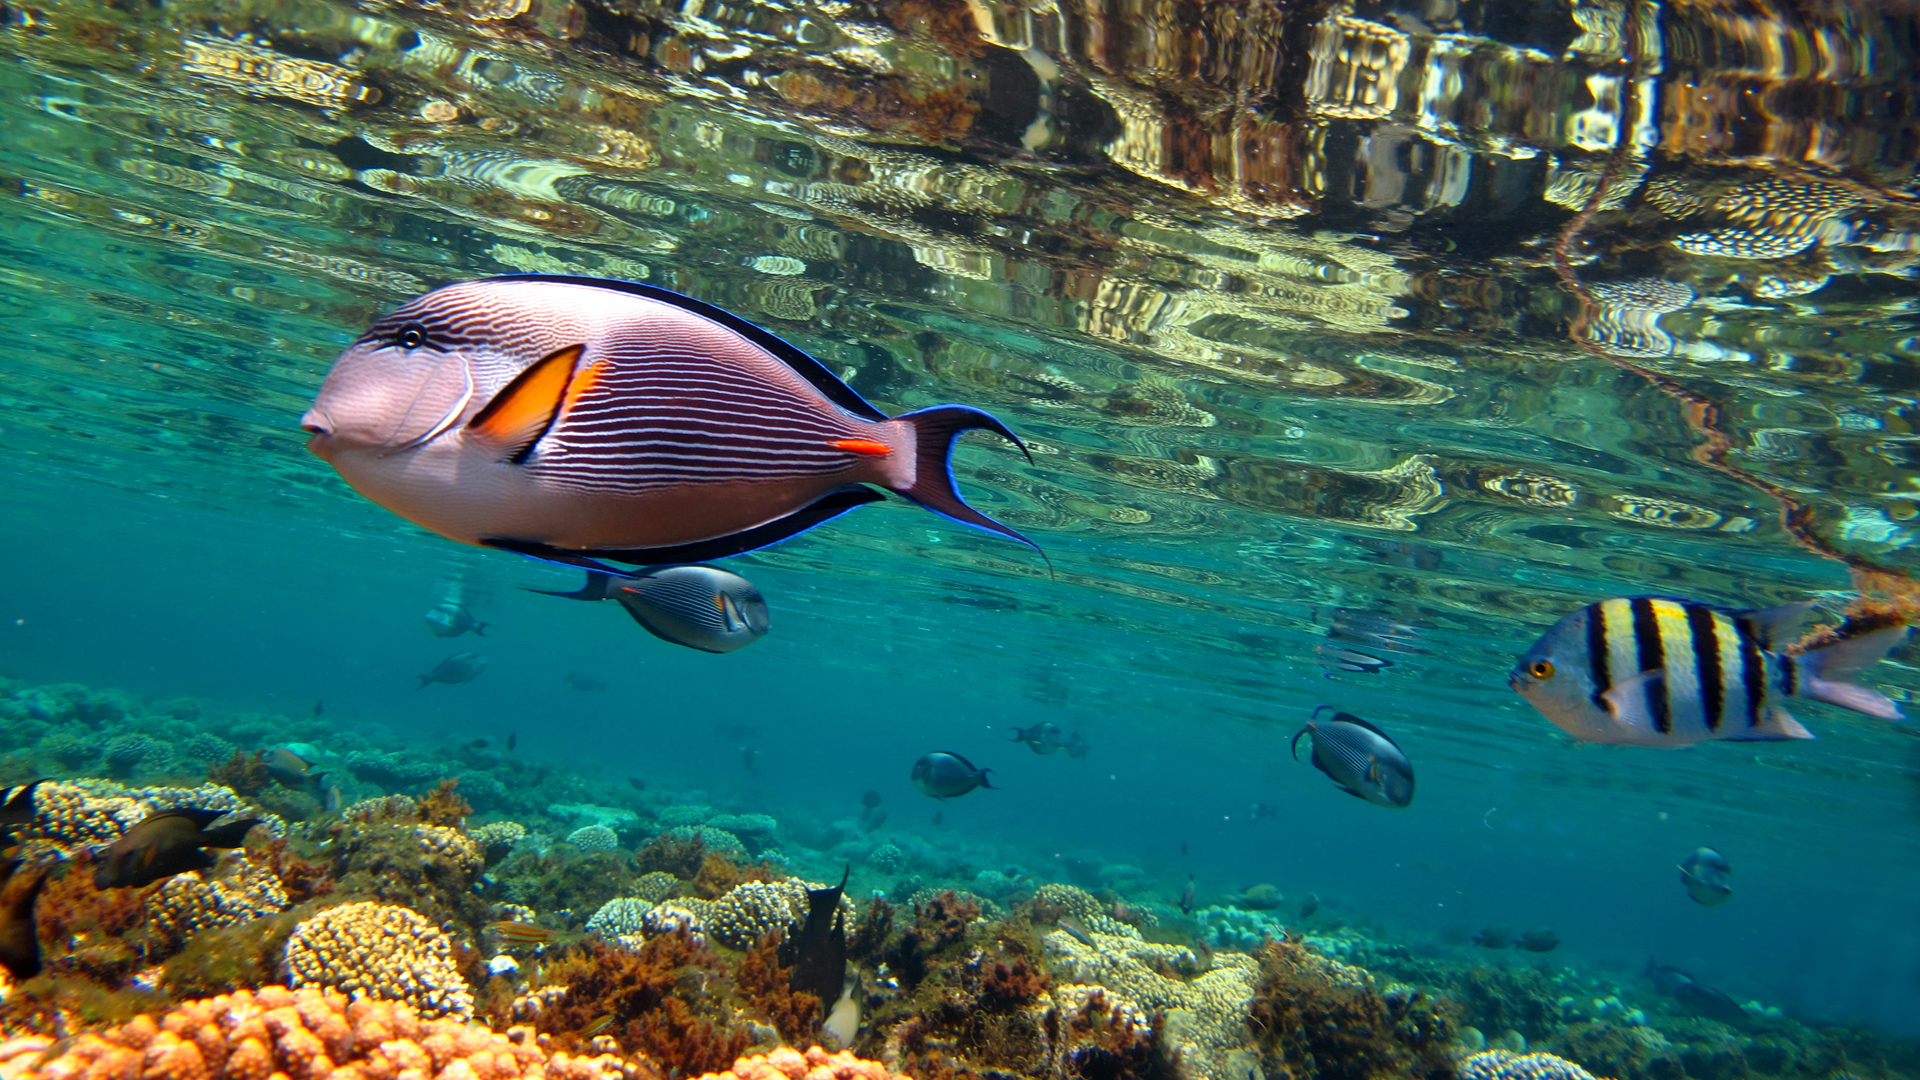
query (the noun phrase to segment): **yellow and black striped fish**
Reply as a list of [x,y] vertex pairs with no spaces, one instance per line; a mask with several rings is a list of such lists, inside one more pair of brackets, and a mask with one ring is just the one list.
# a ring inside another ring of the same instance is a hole
[[1509,684],[1563,731],[1589,742],[1664,747],[1684,746],[1712,740],[1777,740],[1815,737],[1782,706],[1789,697],[1809,698],[1885,719],[1902,719],[1901,711],[1882,694],[1848,681],[1878,661],[1907,635],[1905,625],[1849,637],[1822,649],[1796,656],[1774,651],[1775,644],[1790,640],[1811,603],[1798,603],[1761,611],[1736,611],[1676,598],[1642,596],[1611,599],[1587,606],[1560,620],[1525,653],[1510,676]]

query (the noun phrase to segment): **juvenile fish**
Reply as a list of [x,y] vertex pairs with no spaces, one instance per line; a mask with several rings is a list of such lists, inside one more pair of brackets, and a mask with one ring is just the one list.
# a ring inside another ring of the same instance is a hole
[[216,862],[205,848],[231,849],[243,846],[247,832],[261,821],[257,819],[243,819],[212,829],[205,828],[227,812],[213,809],[180,808],[156,812],[132,827],[108,848],[93,877],[97,888],[139,888],[183,872],[211,868]]
[[482,655],[471,652],[463,652],[446,658],[426,673],[416,676],[421,682],[413,689],[418,690],[432,683],[459,684],[469,682],[476,678],[487,666],[487,659]]
[[1674,748],[1712,740],[1755,741],[1814,738],[1783,706],[1791,697],[1810,698],[1883,719],[1902,719],[1902,712],[1882,694],[1849,681],[1882,658],[1908,634],[1901,625],[1849,637],[1819,650],[1795,656],[1773,651],[1776,642],[1788,640],[1811,604],[1799,603],[1762,611],[1735,611],[1680,599],[1644,596],[1606,600],[1583,608],[1557,622],[1520,658],[1508,685],[1566,733],[1588,742]]
[[490,624],[478,620],[463,604],[448,601],[437,605],[426,613],[424,617],[430,633],[440,638],[452,638],[470,632],[478,636],[486,636],[485,630]]
[[709,653],[729,653],[756,641],[770,630],[770,615],[764,597],[751,582],[737,574],[716,567],[700,565],[651,566],[632,576],[619,576],[589,570],[586,586],[573,592],[534,590],[545,594],[590,601],[611,599],[618,602],[640,626],[659,639]]
[[[1408,807],[1415,791],[1412,764],[1398,745],[1378,727],[1354,715],[1336,711],[1329,721],[1310,720],[1293,738],[1292,747],[1296,761],[1299,738],[1312,735],[1311,763],[1346,792],[1371,803],[1392,808]],[[1314,717],[1331,707],[1323,705],[1315,709]]]
[[1700,847],[1679,865],[1683,883],[1690,897],[1696,902],[1705,906],[1717,906],[1731,897],[1733,891],[1727,881],[1732,869],[1724,856],[1713,848]]
[[925,755],[916,761],[910,772],[910,780],[917,790],[931,797],[944,800],[964,795],[977,788],[993,789],[986,776],[992,769],[975,768],[965,757],[949,752],[935,752]]
[[889,419],[808,354],[738,316],[670,291],[621,281],[522,274],[437,288],[379,319],[337,359],[302,424],[309,446],[361,494],[406,519],[453,540],[604,571],[600,558],[635,565],[702,561],[766,547],[883,497],[874,486],[895,492],[942,515],[1032,546],[1024,536],[969,507],[956,490],[948,460],[961,432],[984,428],[1026,449],[1000,420],[967,406],[942,405]]

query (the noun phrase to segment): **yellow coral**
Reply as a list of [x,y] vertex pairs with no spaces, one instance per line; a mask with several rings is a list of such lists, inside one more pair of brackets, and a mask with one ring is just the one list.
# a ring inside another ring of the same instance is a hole
[[284,948],[285,966],[294,987],[316,986],[343,991],[353,997],[406,1002],[428,1016],[470,1017],[474,1005],[471,992],[454,964],[449,936],[408,908],[362,901],[331,908],[299,923]]
[[210,879],[197,870],[170,877],[148,900],[151,924],[169,940],[178,943],[202,931],[251,921],[284,911],[290,902],[278,878],[266,867],[248,861],[242,856],[233,859],[234,872],[228,877]]

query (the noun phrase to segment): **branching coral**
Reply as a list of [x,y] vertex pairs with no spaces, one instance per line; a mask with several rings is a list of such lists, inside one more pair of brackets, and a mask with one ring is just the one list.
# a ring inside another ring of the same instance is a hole
[[430,792],[419,801],[420,822],[429,825],[456,828],[462,827],[467,817],[473,813],[473,807],[455,791],[460,782],[458,778],[442,779],[434,790]]

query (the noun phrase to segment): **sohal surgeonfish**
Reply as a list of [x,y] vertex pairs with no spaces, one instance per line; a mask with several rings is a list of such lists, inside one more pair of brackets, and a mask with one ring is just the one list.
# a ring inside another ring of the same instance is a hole
[[603,571],[602,559],[637,565],[702,561],[766,547],[884,496],[868,485],[896,492],[944,516],[1033,546],[1024,536],[969,507],[956,490],[949,457],[961,432],[982,428],[1026,449],[1003,423],[976,408],[945,404],[889,419],[807,353],[735,315],[670,291],[629,282],[522,274],[450,285],[424,294],[376,321],[337,359],[302,424],[310,447],[366,498],[446,538]]
[[314,771],[311,764],[285,746],[275,746],[265,755],[264,762],[269,777],[281,786],[291,789],[318,793],[321,789],[321,781],[326,773]]
[[1053,722],[1044,722],[1025,728],[1015,727],[1012,741],[1024,743],[1037,754],[1050,755],[1059,751],[1064,745],[1061,729]]
[[[1296,761],[1299,738],[1312,735],[1311,763],[1335,782],[1343,790],[1372,804],[1399,809],[1409,805],[1414,794],[1414,776],[1410,761],[1394,741],[1376,726],[1351,714],[1336,711],[1329,721],[1311,720],[1293,737],[1292,750]],[[1315,709],[1314,717],[1332,707],[1324,705]]]
[[910,773],[910,780],[917,790],[928,796],[944,800],[964,795],[977,788],[993,789],[986,776],[992,769],[977,768],[962,756],[949,752],[934,752],[923,756],[915,762]]
[[1700,983],[1684,970],[1666,965],[1659,965],[1649,959],[1644,975],[1654,983],[1657,992],[1676,1000],[1688,1011],[1697,1016],[1729,1023],[1738,1023],[1749,1018],[1736,1001],[1723,992]]
[[736,573],[705,565],[651,566],[633,576],[620,576],[589,570],[586,586],[573,592],[533,591],[587,601],[616,599],[640,626],[661,640],[710,653],[724,653],[737,650],[763,637],[770,629],[770,616],[764,597],[753,584]]
[[45,869],[20,873],[23,864],[20,860],[0,859],[0,968],[4,968],[16,984],[34,977],[41,969],[35,904],[49,874]]
[[453,601],[446,601],[429,610],[424,617],[430,633],[440,638],[452,638],[470,632],[478,636],[486,636],[485,631],[489,624],[476,619],[464,605]]
[[414,689],[419,690],[432,683],[460,684],[472,681],[486,668],[487,658],[475,652],[463,652],[446,658],[429,671],[416,677],[421,681]]
[[94,874],[96,888],[139,888],[186,871],[211,868],[216,862],[205,848],[228,849],[242,847],[248,830],[260,823],[258,819],[241,819],[214,829],[205,828],[227,812],[213,809],[179,808],[160,811],[137,823],[108,848]]
[[1683,882],[1689,895],[1695,902],[1707,906],[1717,906],[1730,898],[1733,892],[1727,881],[1732,869],[1724,856],[1713,848],[1700,847],[1679,865]]
[[1773,650],[1791,640],[1810,603],[1799,603],[1762,611],[1735,611],[1679,599],[1646,596],[1612,599],[1586,606],[1556,623],[1522,657],[1508,679],[1510,686],[1565,733],[1587,742],[1674,748],[1712,740],[1753,741],[1814,738],[1782,705],[1792,697],[1811,698],[1884,719],[1902,719],[1901,711],[1886,696],[1848,681],[1877,662],[1907,635],[1904,624],[1859,634],[1795,657]]

